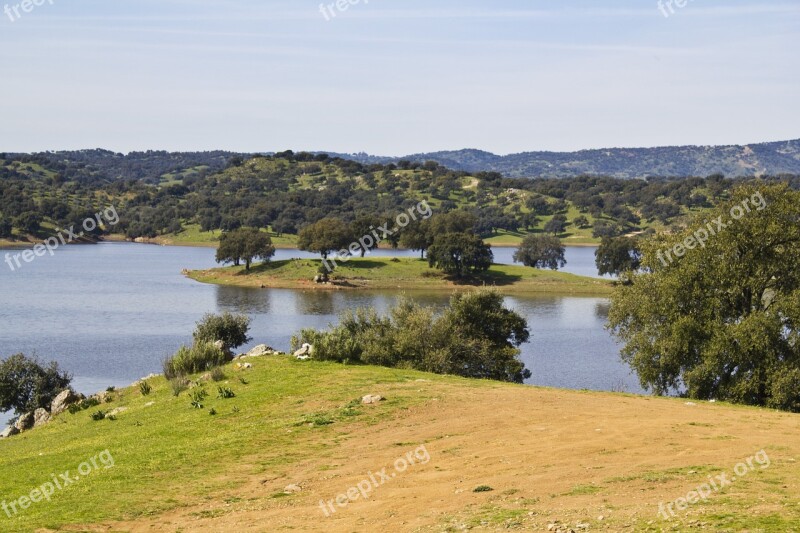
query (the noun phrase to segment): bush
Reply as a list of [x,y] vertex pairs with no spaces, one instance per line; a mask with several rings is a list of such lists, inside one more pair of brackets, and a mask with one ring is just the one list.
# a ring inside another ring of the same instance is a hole
[[72,379],[71,375],[60,370],[57,363],[52,362],[44,367],[36,358],[29,358],[22,354],[18,354],[0,362],[0,412],[7,412],[13,409],[18,414],[34,411],[38,408],[44,408],[49,410],[52,401],[56,396],[69,387]]
[[226,376],[223,370],[219,367],[216,367],[211,370],[210,375],[211,373],[211,378],[214,382],[218,382],[222,381],[226,379]]
[[178,377],[172,378],[170,380],[170,384],[173,392],[173,396],[177,397],[183,392],[188,389],[190,383],[188,379],[182,376]]
[[341,316],[339,325],[323,332],[307,329],[291,339],[295,349],[305,342],[314,345],[314,359],[416,369],[437,373],[520,382],[529,377],[530,373],[519,359],[519,346],[528,340],[529,334],[525,320],[515,312],[504,308],[502,296],[491,290],[453,296],[449,309],[437,317],[433,310],[404,299],[392,309],[389,317],[380,317],[374,309],[362,309],[346,312]]
[[152,390],[152,387],[145,381],[146,382],[141,382],[139,386],[140,391],[143,396],[146,396],[150,394]]
[[223,365],[227,362],[227,357],[223,351],[210,342],[200,342],[190,348],[183,346],[177,351],[175,355],[164,362],[163,368],[166,378],[171,380],[177,377],[198,373]]
[[101,403],[97,398],[91,397],[92,398],[87,398],[75,404],[69,405],[68,410],[70,414],[74,414],[87,409],[100,405]]
[[206,314],[198,324],[193,335],[195,344],[208,343],[212,343],[216,341],[223,341],[226,348],[236,348],[245,344],[251,340],[247,335],[250,324],[250,318],[244,315],[235,315],[226,311],[223,315]]

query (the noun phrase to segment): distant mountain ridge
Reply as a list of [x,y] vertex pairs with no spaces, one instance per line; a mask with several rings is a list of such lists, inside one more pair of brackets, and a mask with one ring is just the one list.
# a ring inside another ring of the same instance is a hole
[[528,152],[500,156],[489,152],[473,149],[415,154],[403,157],[383,157],[364,154],[324,153],[365,163],[385,164],[402,160],[423,161],[435,161],[449,168],[471,172],[494,171],[509,177],[522,178],[565,178],[583,175],[601,175],[627,179],[661,176],[669,177],[706,176],[719,173],[728,177],[788,174],[800,174],[800,138],[796,140],[728,146],[686,146],[643,148],[617,148],[585,150],[573,152]]

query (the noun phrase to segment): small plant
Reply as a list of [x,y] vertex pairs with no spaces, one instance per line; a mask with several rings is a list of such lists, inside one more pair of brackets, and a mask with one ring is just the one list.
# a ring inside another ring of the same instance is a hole
[[217,411],[213,408],[211,408],[209,412],[209,415],[213,416],[217,415]]
[[140,383],[139,387],[140,391],[143,396],[146,396],[150,394],[152,390],[152,387],[145,381]]
[[236,406],[234,406],[232,410],[233,413],[235,414],[240,412],[240,409]]
[[112,403],[114,400],[114,396],[111,394],[106,394],[104,399],[105,403]]
[[223,381],[227,378],[223,370],[219,367],[215,367],[210,371],[211,378],[214,382],[218,382]]
[[189,380],[183,376],[179,376],[174,378],[170,380],[170,383],[174,397],[178,397],[181,393],[188,389],[189,385]]
[[249,383],[243,376],[239,376],[239,381],[244,385],[248,385]]
[[72,414],[75,414],[81,411],[100,405],[100,401],[96,398],[92,397],[83,400],[77,403],[73,404],[68,407],[68,411]]
[[91,414],[91,417],[93,421],[98,421],[102,420],[106,418],[106,414],[104,411],[100,410]]
[[481,485],[472,490],[474,493],[487,492],[489,492],[495,490],[491,487],[487,485]]
[[197,409],[202,409],[204,400],[207,398],[208,394],[206,390],[202,388],[196,388],[189,393],[190,398],[191,402],[191,406]]
[[111,393],[115,392],[116,388],[113,386],[109,386],[106,390],[107,393]]
[[218,386],[218,398],[225,399],[235,398],[235,393],[228,387],[224,387],[220,386],[219,388]]

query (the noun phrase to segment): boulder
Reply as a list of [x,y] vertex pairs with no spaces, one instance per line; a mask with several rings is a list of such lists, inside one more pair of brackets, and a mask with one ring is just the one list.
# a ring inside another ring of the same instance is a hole
[[234,356],[233,352],[231,351],[230,347],[227,346],[225,342],[221,340],[218,340],[213,343],[213,345],[222,351],[225,355],[228,360],[233,360]]
[[7,438],[8,438],[19,433],[19,431],[16,427],[12,426],[8,426],[7,428],[0,433],[0,439]]
[[22,415],[18,418],[14,425],[17,430],[21,432],[32,428],[35,422],[34,413],[30,412]]
[[55,397],[51,403],[50,410],[51,416],[55,416],[65,411],[69,406],[82,400],[82,396],[69,389],[63,391]]
[[294,352],[294,357],[300,358],[304,356],[310,357],[313,353],[313,346],[305,342],[300,349]]
[[271,355],[275,353],[274,349],[264,344],[260,344],[252,349],[243,356],[246,357],[260,357],[268,355]]
[[37,408],[34,413],[34,427],[39,427],[49,422],[50,418],[50,414],[46,410],[42,408]]
[[302,489],[299,485],[293,484],[289,484],[291,485],[287,485],[284,489],[284,494],[289,494],[298,493],[302,491]]
[[120,406],[106,413],[106,416],[115,416],[124,412],[128,410],[128,407]]
[[379,395],[367,395],[363,397],[362,398],[362,404],[376,404],[380,402],[385,400],[385,398]]

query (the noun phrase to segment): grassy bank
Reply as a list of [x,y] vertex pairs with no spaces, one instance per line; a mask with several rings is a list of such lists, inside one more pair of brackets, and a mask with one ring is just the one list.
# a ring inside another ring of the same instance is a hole
[[[205,384],[210,394],[202,409],[192,408],[186,391],[176,398],[164,378],[151,378],[152,392],[144,397],[138,387],[121,390],[100,409],[128,408],[111,420],[92,421],[89,411],[62,414],[46,426],[0,442],[0,493],[11,502],[66,470],[74,476],[80,463],[108,449],[114,460],[114,468],[99,469],[11,518],[0,512],[0,530],[10,532],[41,530],[105,531],[263,531],[264,524],[280,524],[284,530],[339,532],[383,530],[394,531],[543,531],[554,522],[574,528],[580,522],[593,531],[727,530],[796,531],[800,526],[800,505],[795,498],[800,486],[800,416],[718,404],[604,393],[543,389],[372,367],[357,367],[276,357],[251,360],[252,370],[225,367],[226,382]],[[735,466],[762,449],[769,455],[769,467],[755,469],[667,521],[657,516],[659,502],[672,502],[719,473],[731,476]],[[395,461],[424,445],[431,460],[398,473],[372,492],[368,501],[357,499],[326,518],[318,502],[335,498],[383,467],[395,474]],[[365,406],[356,400],[365,394],[381,394],[387,401]],[[217,385],[232,388],[235,398],[217,399]]]
[[489,271],[476,280],[460,281],[449,278],[437,270],[429,268],[426,260],[410,258],[355,258],[338,266],[332,278],[333,283],[321,285],[312,282],[321,264],[321,260],[295,260],[277,261],[253,266],[248,274],[243,266],[188,272],[189,277],[199,282],[245,287],[254,287],[331,290],[344,289],[405,290],[455,290],[486,286],[495,287],[502,292],[511,293],[605,294],[612,290],[611,282],[566,273],[540,270],[514,265],[493,265]]

